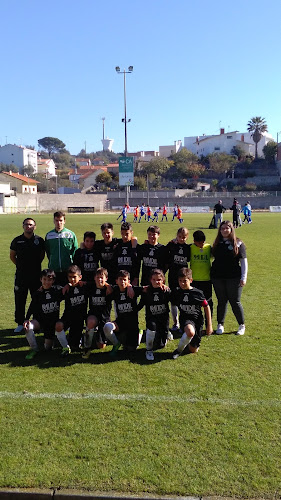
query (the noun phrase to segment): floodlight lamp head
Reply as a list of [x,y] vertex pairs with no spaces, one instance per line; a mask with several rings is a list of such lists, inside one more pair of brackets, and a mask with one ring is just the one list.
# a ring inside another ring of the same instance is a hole
[[118,66],[115,67],[116,72],[120,72],[120,67]]
[[128,69],[129,72],[133,72],[133,66],[129,66]]
[[121,121],[124,123],[125,121],[125,119],[123,117]]
[[131,122],[131,119],[128,119],[128,122]]

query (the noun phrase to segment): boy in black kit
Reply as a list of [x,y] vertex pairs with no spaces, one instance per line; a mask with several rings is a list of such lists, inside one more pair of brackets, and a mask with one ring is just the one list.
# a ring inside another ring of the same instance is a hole
[[111,284],[115,284],[116,270],[113,259],[114,251],[117,244],[123,240],[114,237],[113,225],[110,223],[105,223],[101,225],[101,229],[103,240],[96,241],[95,246],[98,256],[100,262],[100,266],[108,270],[108,282]]
[[[173,290],[178,287],[178,273],[180,269],[184,267],[188,267],[188,263],[190,260],[190,246],[186,243],[189,234],[188,229],[184,227],[180,227],[177,232],[176,238],[167,244],[166,249],[168,256],[168,279],[169,287]],[[172,304],[171,309],[172,316],[173,320],[173,326],[171,330],[172,333],[178,332],[179,328],[178,308]]]
[[151,225],[147,230],[147,238],[148,242],[138,246],[138,251],[139,267],[142,261],[142,274],[141,285],[145,286],[150,284],[150,277],[152,269],[160,269],[165,273],[167,268],[166,267],[166,251],[165,246],[159,243],[158,242],[160,235],[160,228],[155,225]]
[[141,300],[138,306],[139,311],[145,304],[146,328],[146,359],[153,362],[154,358],[153,349],[157,349],[166,345],[167,338],[169,330],[169,303],[171,291],[166,286],[164,289],[165,279],[164,273],[159,269],[151,270],[150,281],[150,285],[144,288]]
[[84,336],[84,348],[83,359],[88,359],[91,353],[92,342],[95,332],[96,334],[96,344],[97,348],[102,349],[105,347],[106,343],[104,335],[103,328],[106,322],[110,321],[111,299],[110,295],[108,295],[108,290],[112,290],[110,286],[107,282],[108,276],[107,270],[104,268],[98,268],[94,277],[94,284],[91,284],[89,291],[89,308],[86,324],[86,332]]
[[79,350],[79,346],[82,335],[82,332],[87,314],[88,293],[88,285],[78,285],[82,278],[81,270],[78,266],[73,265],[69,267],[67,272],[69,288],[65,295],[65,310],[63,315],[56,325],[56,335],[61,344],[61,339],[65,338],[65,330],[69,329],[69,344],[65,345],[62,354],[63,356],[67,356],[70,352]]
[[173,354],[173,359],[177,359],[183,351],[188,346],[189,352],[193,353],[198,351],[200,346],[203,322],[202,307],[204,308],[207,321],[206,334],[211,336],[213,329],[212,331],[211,313],[210,308],[201,290],[191,287],[192,279],[192,270],[187,268],[183,268],[179,271],[178,276],[179,288],[176,288],[172,293],[171,298],[171,302],[179,308],[180,314],[180,326],[182,331],[184,332],[180,340],[177,348]]
[[[38,332],[43,331],[44,335],[44,346],[46,350],[52,349],[55,337],[55,325],[59,318],[60,302],[63,300],[62,287],[54,285],[55,277],[55,272],[49,269],[44,269],[41,273],[41,281],[42,287],[34,293],[33,297],[26,315],[26,319],[23,323],[24,330],[30,349],[29,353],[26,355],[26,359],[30,360],[34,358],[38,351],[38,347],[34,331]],[[33,319],[29,320],[32,314]]]
[[106,338],[114,345],[110,354],[112,357],[116,356],[118,350],[122,343],[125,349],[129,351],[134,351],[138,347],[139,341],[139,330],[138,317],[137,296],[141,294],[142,288],[140,287],[133,287],[134,293],[134,298],[129,297],[128,290],[131,286],[130,281],[130,275],[128,271],[124,270],[120,270],[117,275],[116,281],[117,285],[113,288],[113,292],[110,296],[115,302],[117,316],[115,322],[107,322],[104,327],[104,331]]
[[98,267],[98,263],[99,259],[95,246],[96,234],[90,231],[84,233],[83,243],[85,247],[77,249],[74,256],[73,263],[81,269],[82,273],[82,280],[88,282],[93,282],[94,274]]
[[137,242],[136,238],[133,238],[133,232],[131,224],[127,222],[121,224],[121,235],[122,241],[118,243],[114,251],[113,260],[115,266],[116,272],[116,276],[118,276],[118,271],[123,270],[127,270],[131,279],[131,285],[138,285],[139,271],[139,263],[137,257]]

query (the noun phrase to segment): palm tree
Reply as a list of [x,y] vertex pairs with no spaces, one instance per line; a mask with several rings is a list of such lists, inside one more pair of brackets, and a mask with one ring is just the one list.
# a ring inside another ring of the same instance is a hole
[[260,141],[262,137],[262,133],[267,131],[267,125],[265,119],[261,117],[254,117],[248,122],[247,126],[247,130],[250,132],[254,132],[251,135],[255,143],[255,159],[257,159],[258,158],[257,149],[258,142]]

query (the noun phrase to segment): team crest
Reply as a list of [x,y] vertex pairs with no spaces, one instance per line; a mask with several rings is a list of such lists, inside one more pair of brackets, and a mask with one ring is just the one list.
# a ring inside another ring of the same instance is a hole
[[182,247],[180,248],[178,253],[180,254],[178,255],[183,255],[183,248]]
[[125,300],[126,298],[125,294],[123,293],[121,293],[120,298],[120,300]]
[[100,295],[101,294],[101,290],[99,289],[96,290],[96,295]]
[[153,258],[154,254],[154,249],[151,249],[149,253],[149,256],[152,256]]
[[74,292],[72,292],[76,295],[79,294],[79,290],[76,286],[74,289]]
[[188,295],[185,295],[183,298],[183,302],[188,302],[189,300]]
[[46,293],[45,297],[47,298],[45,299],[51,299],[51,297],[50,293]]
[[127,250],[125,247],[122,251],[122,255],[127,255]]

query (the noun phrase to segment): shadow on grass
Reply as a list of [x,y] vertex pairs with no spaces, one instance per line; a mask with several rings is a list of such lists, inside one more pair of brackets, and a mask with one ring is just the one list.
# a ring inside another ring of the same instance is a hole
[[147,361],[145,356],[146,350],[142,345],[135,351],[129,352],[121,348],[115,357],[110,356],[111,346],[103,350],[94,350],[86,361],[82,357],[82,351],[72,353],[66,357],[61,357],[61,348],[57,343],[52,351],[44,351],[44,339],[43,335],[36,335],[39,349],[38,353],[33,360],[26,360],[25,357],[29,350],[25,336],[21,334],[15,334],[13,330],[0,330],[0,365],[9,365],[12,367],[23,367],[36,366],[41,369],[45,369],[57,367],[65,367],[77,364],[85,364],[96,365],[120,362],[126,360],[134,364],[145,365],[151,365],[172,358],[172,353],[165,350],[156,350],[154,354],[155,358],[154,361]]

